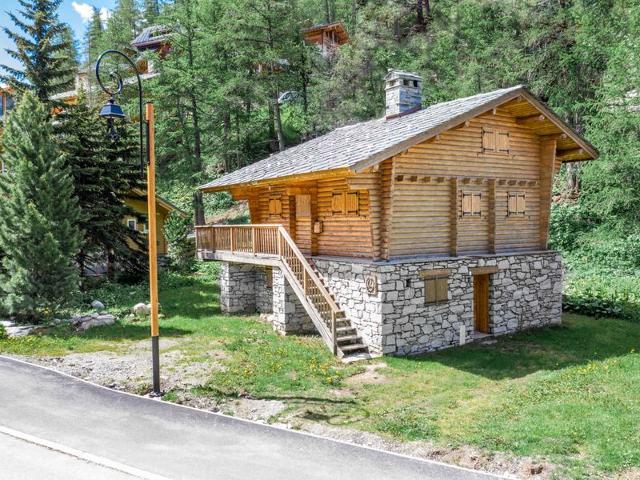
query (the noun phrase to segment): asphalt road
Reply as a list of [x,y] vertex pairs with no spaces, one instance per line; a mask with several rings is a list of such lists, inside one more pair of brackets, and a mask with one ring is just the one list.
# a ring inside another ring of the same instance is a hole
[[[209,479],[251,479],[270,480],[330,479],[441,480],[486,480],[500,477],[433,462],[420,460],[291,431],[118,392],[82,381],[51,370],[0,356],[0,480],[54,478],[89,478],[93,480],[130,478]],[[7,476],[6,464],[17,473]],[[38,469],[44,469],[52,474],[40,475]]]

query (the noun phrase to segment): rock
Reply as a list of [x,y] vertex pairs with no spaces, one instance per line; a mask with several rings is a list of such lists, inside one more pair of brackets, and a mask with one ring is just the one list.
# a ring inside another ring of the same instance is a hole
[[91,307],[99,312],[105,309],[105,305],[100,301],[99,300],[95,300],[91,302]]
[[9,338],[16,338],[26,336],[33,332],[38,328],[34,325],[15,325],[11,326],[5,326],[4,328],[6,333]]
[[110,325],[115,323],[115,316],[108,314],[101,314],[96,317],[93,316],[77,317],[73,320],[77,323],[77,329],[81,331],[85,331],[91,328],[99,326]]
[[133,314],[137,316],[145,316],[150,314],[150,305],[143,303],[137,303],[132,309]]

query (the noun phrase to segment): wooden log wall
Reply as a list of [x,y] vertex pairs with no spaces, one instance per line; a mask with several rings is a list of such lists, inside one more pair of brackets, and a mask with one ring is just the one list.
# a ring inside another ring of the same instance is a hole
[[[253,188],[248,195],[252,223],[279,223],[285,225],[303,252],[310,254],[376,258],[387,258],[416,255],[457,255],[513,252],[545,248],[548,230],[552,175],[558,167],[555,140],[545,137],[541,138],[529,128],[516,120],[508,111],[498,108],[439,135],[354,176],[329,176],[304,183],[292,181],[289,185]],[[332,195],[340,192],[358,192],[359,208],[357,215],[332,212]],[[502,143],[508,136],[509,152],[487,151],[486,137],[483,146],[483,133],[487,131],[500,132]],[[463,194],[475,192],[480,195],[480,215],[463,215]],[[508,199],[510,194],[524,194],[526,206],[524,214],[508,214]],[[281,198],[282,210],[279,215],[269,215],[270,198]],[[321,233],[312,232],[317,221],[321,227]],[[303,215],[296,215],[296,210],[308,212]]]
[[[429,254],[440,255],[456,255],[533,250],[542,247],[541,231],[548,228],[548,195],[541,201],[540,188],[543,181],[547,190],[556,158],[541,164],[541,143],[538,136],[530,129],[517,123],[515,118],[507,111],[497,109],[469,121],[430,140],[414,146],[392,158],[391,183],[388,187],[390,200],[389,211],[391,221],[382,253],[383,257]],[[509,133],[509,153],[491,152],[483,150],[483,129]],[[481,193],[481,216],[462,216],[462,193],[474,191]],[[526,196],[526,213],[521,216],[508,215],[507,201],[509,192],[523,192]]]

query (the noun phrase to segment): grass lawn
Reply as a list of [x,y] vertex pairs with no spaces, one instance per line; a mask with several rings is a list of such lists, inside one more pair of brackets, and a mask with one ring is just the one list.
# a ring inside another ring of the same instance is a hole
[[[218,305],[218,290],[210,275],[201,275],[194,279],[168,276],[163,279],[161,301],[165,317],[161,321],[161,335],[182,339],[176,346],[185,354],[181,361],[192,362],[206,361],[211,350],[223,351],[226,369],[212,372],[208,380],[190,390],[192,395],[222,399],[244,397],[284,400],[288,406],[286,415],[388,435],[401,440],[429,440],[445,445],[470,445],[489,450],[531,456],[542,456],[561,466],[558,477],[586,478],[640,467],[640,323],[566,314],[563,326],[505,336],[493,345],[470,345],[416,358],[388,358],[373,360],[370,364],[385,362],[374,382],[361,375],[367,364],[345,366],[335,361],[318,337],[279,337],[272,332],[270,325],[256,321],[255,317],[221,316]],[[148,336],[147,323],[127,320],[78,335],[60,328],[42,336],[0,341],[0,352],[37,356],[108,350],[118,352]],[[143,286],[129,287],[105,287],[93,295],[106,303],[110,310],[121,313],[145,296]],[[167,399],[177,399],[176,392],[168,392]]]

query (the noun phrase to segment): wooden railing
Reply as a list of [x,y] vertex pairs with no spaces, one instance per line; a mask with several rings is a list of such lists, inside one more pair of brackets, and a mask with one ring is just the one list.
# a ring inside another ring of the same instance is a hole
[[285,228],[280,225],[222,225],[196,226],[196,245],[197,251],[203,253],[226,252],[233,254],[275,256],[280,260],[306,301],[313,309],[316,317],[314,323],[335,354],[337,354],[337,345],[336,322],[341,311],[320,279],[313,270],[308,262],[288,233]]

